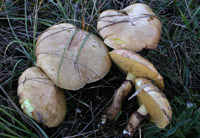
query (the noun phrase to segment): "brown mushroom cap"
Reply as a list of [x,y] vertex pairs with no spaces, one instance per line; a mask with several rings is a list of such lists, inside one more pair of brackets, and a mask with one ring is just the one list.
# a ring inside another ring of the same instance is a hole
[[[161,128],[165,128],[169,123],[172,117],[172,112],[171,107],[167,99],[163,93],[151,83],[152,82],[148,80],[143,78],[138,78],[135,80],[135,84],[136,90],[140,89],[141,87],[145,87],[139,92],[138,96],[137,94],[139,104],[141,105],[143,104],[150,115],[150,120],[151,122],[155,122],[157,126]],[[145,86],[146,84],[146,88]]]
[[42,123],[47,126],[50,127],[54,127],[58,125],[64,120],[66,113],[66,103],[65,96],[62,90],[56,87],[50,79],[46,76],[42,70],[36,67],[33,67],[26,69],[22,74],[19,79],[18,90],[18,96],[20,97],[19,101],[24,112],[26,114],[38,122]]
[[125,49],[133,51],[139,51],[143,49],[143,48],[150,49],[156,48],[159,41],[162,29],[162,27],[161,23],[156,17],[154,13],[149,6],[148,6],[144,4],[139,3],[128,6],[124,9],[119,11],[113,10],[108,10],[101,13],[99,19],[98,18],[97,28],[99,31],[104,40],[104,43],[111,47],[115,49]]
[[142,57],[138,54],[134,52],[129,51],[127,50],[117,49],[110,52],[109,53],[112,60],[117,66],[125,72],[127,73],[131,73],[135,75],[137,77],[147,78],[155,81],[158,87],[162,90],[164,87],[163,79],[161,75],[159,74],[155,68],[152,63],[151,63],[146,59]]
[[47,75],[57,86],[66,89],[73,90],[77,90],[83,87],[86,83],[90,83],[98,80],[104,77],[108,72],[111,66],[111,62],[110,58],[108,54],[108,50],[104,43],[96,36],[85,31],[77,28],[76,26],[66,23],[55,25],[46,30],[38,39],[36,44],[37,64]]

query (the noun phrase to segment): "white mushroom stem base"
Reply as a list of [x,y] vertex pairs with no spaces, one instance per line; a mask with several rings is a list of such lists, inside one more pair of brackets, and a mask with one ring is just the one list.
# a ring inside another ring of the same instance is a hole
[[129,135],[130,137],[133,133],[136,127],[142,122],[146,115],[147,117],[148,113],[148,112],[143,104],[142,104],[137,111],[133,113],[129,119],[128,123],[127,125],[125,130],[124,128],[123,134],[125,135]]
[[114,99],[111,105],[108,109],[105,115],[102,115],[101,122],[101,124],[105,124],[107,121],[108,120],[114,120],[115,118],[119,113],[121,109],[123,101],[127,95],[128,95],[132,88],[133,87],[135,78],[136,78],[134,74],[128,73],[128,74],[125,81],[122,84],[117,90],[115,94]]

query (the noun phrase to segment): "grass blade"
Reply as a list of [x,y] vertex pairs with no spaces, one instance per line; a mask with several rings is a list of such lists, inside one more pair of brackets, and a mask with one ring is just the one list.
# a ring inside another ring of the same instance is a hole
[[21,59],[19,60],[18,60],[14,66],[10,80],[11,80],[10,83],[10,90],[12,87],[12,80],[14,76],[14,73],[18,64],[22,61],[24,60]]
[[192,29],[188,21],[185,16],[179,8],[179,11],[184,22],[190,31],[192,31]]
[[67,20],[69,18],[66,14],[63,6],[62,5],[61,1],[59,0],[57,0],[57,2],[61,10],[64,15],[64,16]]
[[18,137],[7,134],[3,133],[0,133],[0,136],[11,138],[20,138]]
[[16,136],[23,138],[26,138],[24,137],[23,137],[18,134],[14,131],[6,126],[1,122],[0,123],[0,128],[1,128],[10,133]]
[[12,26],[10,22],[9,16],[7,14],[7,20],[11,29],[12,32],[15,37],[15,38],[23,50],[28,59],[30,59],[30,56],[26,50],[23,46],[21,42],[18,38],[14,31]]
[[29,118],[32,123],[39,129],[42,134],[43,134],[44,138],[49,138],[47,135],[40,126],[36,123],[35,124],[35,120],[34,122],[31,118]]
[[16,126],[10,123],[1,117],[0,116],[0,120],[2,120],[5,124],[6,122],[7,126],[12,127],[22,132],[29,134],[28,132],[23,129]]
[[84,47],[85,43],[90,36],[92,34],[88,33],[84,39],[79,50],[74,63],[75,64],[78,62],[79,58],[81,52],[83,47]]
[[73,32],[73,33],[69,39],[66,45],[62,54],[62,57],[61,57],[59,66],[57,74],[57,80],[56,85],[58,86],[59,75],[62,64],[64,59],[64,54],[65,56],[66,51],[70,45],[71,42],[73,38],[80,29],[77,29],[77,30]]
[[25,21],[25,29],[28,40],[29,40],[28,28],[27,21],[27,0],[24,0],[24,11],[25,19],[24,17]]
[[36,135],[32,133],[29,129],[18,120],[14,117],[5,111],[4,109],[0,108],[0,111],[7,115],[9,117],[13,120],[24,129],[28,132],[26,133],[28,133],[33,136],[36,137],[38,137]]

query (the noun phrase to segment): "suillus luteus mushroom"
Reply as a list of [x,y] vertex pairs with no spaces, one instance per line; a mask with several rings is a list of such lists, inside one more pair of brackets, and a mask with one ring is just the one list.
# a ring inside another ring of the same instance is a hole
[[111,47],[115,49],[124,49],[132,51],[140,51],[144,48],[148,49],[152,49],[156,48],[160,38],[162,27],[161,23],[155,14],[149,6],[145,4],[139,3],[138,3],[130,5],[122,10],[116,11],[118,10],[107,10],[102,12],[99,17],[97,24],[97,28],[100,34],[104,40],[104,43]]
[[170,105],[166,97],[163,92],[153,85],[153,84],[150,80],[143,78],[136,78],[135,81],[136,92],[138,91],[137,97],[139,105],[140,106],[138,110],[131,115],[133,116],[130,117],[125,130],[122,132],[126,135],[127,135],[131,136],[135,129],[146,116],[149,115],[148,118],[151,121],[149,122],[153,122],[160,128],[165,128],[170,122],[172,118],[172,110]]
[[109,108],[108,109],[105,115],[102,116],[102,124],[105,124],[107,120],[113,120],[119,112],[121,109],[122,103],[125,98],[131,90],[135,82],[135,79],[141,77],[150,79],[155,81],[156,85],[161,89],[163,89],[164,85],[162,76],[158,73],[154,66],[146,59],[142,57],[138,54],[127,50],[118,49],[110,52],[109,53],[110,56],[113,62],[122,70],[127,74],[126,80],[125,80],[116,92],[115,95],[113,102]]
[[[53,127],[59,125],[65,117],[66,111],[66,106],[65,97],[61,88],[69,90],[78,90],[88,83],[96,81],[104,77],[110,69],[111,65],[110,57],[115,64],[124,72],[127,74],[126,80],[122,84],[117,90],[112,104],[108,109],[105,115],[102,116],[101,124],[105,124],[107,120],[113,120],[121,109],[123,101],[135,85],[136,89],[138,92],[137,96],[140,107],[138,109],[130,118],[126,128],[123,133],[126,134],[131,135],[140,122],[149,114],[150,116],[149,120],[156,123],[157,127],[164,128],[169,124],[172,114],[171,108],[168,101],[165,96],[160,90],[163,90],[164,86],[163,79],[162,77],[150,62],[133,51],[139,52],[144,48],[151,49],[156,48],[160,38],[162,27],[161,23],[150,7],[144,4],[138,3],[129,6],[121,10],[108,10],[101,13],[98,20],[97,27],[100,34],[104,39],[104,43],[96,36],[90,33],[80,29],[73,25],[68,23],[63,23],[52,26],[39,36],[36,44],[37,66],[28,69],[21,75],[19,79],[18,94],[20,98],[21,107],[26,114],[37,121],[42,123],[49,127]],[[106,45],[114,49],[109,54]],[[154,81],[154,85],[151,81],[150,80]],[[140,118],[137,115],[139,114]]]
[[[167,119],[163,124],[157,123],[157,126],[163,128],[169,123],[172,112],[171,113],[171,108],[166,98],[159,98],[162,100],[157,100],[156,95],[158,93],[164,88],[163,78],[157,71],[153,65],[149,61],[135,53],[130,51],[138,52],[144,49],[152,49],[156,48],[159,41],[161,35],[162,27],[161,23],[158,18],[149,6],[145,4],[140,3],[136,3],[129,6],[119,11],[115,10],[107,10],[102,12],[99,17],[97,25],[97,29],[104,40],[105,44],[114,49],[116,49],[109,53],[113,62],[123,71],[127,74],[126,79],[115,93],[113,102],[106,112],[102,117],[101,124],[105,124],[107,120],[113,120],[121,109],[122,103],[125,98],[131,90],[134,83],[137,87],[136,81],[140,78],[144,79],[146,78],[153,81],[155,86],[151,83],[152,87],[149,88],[154,88],[158,87],[149,98],[159,103],[164,102],[169,109],[164,111],[164,106],[160,107],[163,111],[163,112],[157,108],[162,115],[159,117]],[[136,115],[139,112],[141,116],[145,116],[150,111],[145,108],[146,104],[141,104],[140,108],[130,117],[129,122],[126,129],[124,130],[124,134],[132,134],[134,128],[136,128],[140,122],[144,118],[138,119]],[[164,118],[167,116],[161,116],[166,113],[169,117],[168,119]],[[139,92],[138,96],[141,95],[145,95],[143,92]],[[151,101],[147,100],[146,102],[147,104]],[[152,103],[148,104],[152,106]],[[161,94],[160,96],[165,95]],[[149,113],[150,115],[153,113]],[[156,122],[155,120],[152,122]],[[148,96],[141,96],[146,97]]]
[[41,34],[38,39],[36,44],[37,66],[41,68],[47,75],[58,87],[69,90],[77,90],[83,87],[85,84],[93,82],[103,78],[109,71],[111,66],[111,62],[110,58],[108,54],[108,50],[103,41],[96,36],[90,33],[80,29],[73,25],[68,23],[62,23],[60,24],[54,25]]
[[62,23],[60,24],[54,25],[41,34],[38,39],[36,45],[36,52],[37,58],[36,67],[29,68],[23,72],[19,79],[18,92],[20,105],[25,114],[37,121],[49,127],[54,127],[60,124],[64,120],[66,113],[66,104],[65,97],[61,88],[69,90],[77,90],[83,87],[85,84],[93,82],[103,78],[108,72],[111,66],[111,62],[110,58],[108,54],[108,50],[103,41],[96,36],[92,34],[80,29],[73,25],[68,23]]
[[19,98],[19,102],[24,113],[33,119],[49,127],[53,127],[57,126],[64,120],[66,113],[67,108],[66,105],[66,101],[65,96],[62,90],[62,89],[56,87],[54,83],[50,80],[42,70],[37,67],[33,67],[26,69],[21,75],[18,81],[18,91],[17,91]]

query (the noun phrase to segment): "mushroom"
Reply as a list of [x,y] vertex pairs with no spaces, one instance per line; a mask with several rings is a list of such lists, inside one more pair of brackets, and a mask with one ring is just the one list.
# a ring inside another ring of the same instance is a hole
[[111,66],[111,61],[109,56],[107,46],[103,42],[103,41],[96,36],[85,31],[80,29],[73,25],[68,23],[63,23],[61,24],[54,25],[41,34],[38,39],[36,44],[37,66],[41,68],[54,83],[59,87],[70,90],[77,90],[81,88],[86,84],[96,81],[104,77],[108,72]]
[[156,87],[151,83],[151,81],[144,78],[139,78],[135,79],[135,85],[136,89],[139,93],[137,94],[138,102],[140,106],[138,110],[134,113],[132,115],[129,119],[126,129],[122,133],[131,136],[134,131],[134,130],[145,117],[146,116],[149,114],[149,118],[150,122],[154,122],[159,128],[165,128],[169,123],[172,117],[172,112],[171,107],[165,95]]
[[65,96],[62,90],[56,87],[53,83],[46,75],[42,70],[37,67],[32,67],[25,70],[20,77],[18,83],[18,90],[19,102],[24,113],[30,117],[38,122],[42,123],[47,126],[49,127],[53,127],[57,126],[64,120],[66,113],[66,103]]
[[97,28],[104,40],[104,43],[111,47],[115,49],[125,49],[138,52],[144,48],[148,49],[152,49],[156,48],[159,41],[162,29],[162,27],[161,23],[157,17],[149,6],[141,3],[136,3],[118,11],[116,10],[107,10],[101,13],[98,20],[97,27]]
[[133,85],[134,85],[136,77],[137,78],[141,78],[139,77],[146,78],[150,79],[154,81],[155,81],[156,85],[162,90],[164,86],[163,80],[162,76],[158,73],[154,66],[146,59],[142,57],[138,54],[134,52],[129,51],[127,50],[118,49],[111,51],[109,54],[113,62],[121,69],[126,73],[127,73],[127,75],[126,79],[118,89],[115,94],[114,100],[113,101],[111,105],[108,109],[105,116],[104,114],[102,117],[101,123],[104,124],[105,124],[107,120],[113,120],[119,112],[121,109],[122,103],[125,98],[131,90]]

